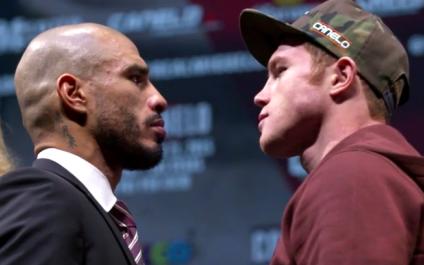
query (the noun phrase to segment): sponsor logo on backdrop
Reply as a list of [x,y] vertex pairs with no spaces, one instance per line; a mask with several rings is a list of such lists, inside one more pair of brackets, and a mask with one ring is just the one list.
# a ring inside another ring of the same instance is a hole
[[287,159],[287,173],[292,177],[301,181],[303,181],[306,176],[307,176],[307,172],[306,172],[301,164],[301,161],[299,156],[295,156]]
[[32,38],[43,31],[47,30],[47,29],[62,25],[79,23],[83,21],[82,17],[76,15],[67,17],[61,16],[51,18],[35,19],[30,19],[22,17],[15,17],[10,20],[0,19],[0,55],[7,53],[20,53],[27,45]]
[[270,3],[256,5],[252,7],[257,9],[282,21],[286,21],[290,22],[305,14],[308,10],[312,9],[315,4],[306,3],[302,3],[304,1],[299,1],[300,3],[291,5]]
[[[413,15],[418,13],[424,6],[424,0],[406,0],[402,1],[396,0],[357,0],[358,4],[365,9],[384,17],[406,15]],[[291,22],[304,14],[323,1],[317,1],[314,3],[304,3],[304,0],[274,0],[273,3],[260,4],[253,7],[274,17],[280,20]]]
[[[116,29],[124,33],[146,33],[143,38],[150,37],[171,36],[195,33],[201,31],[212,31],[219,30],[221,26],[219,21],[211,20],[205,21],[204,15],[205,11],[201,5],[193,4],[187,4],[189,5],[164,7],[152,9],[135,10],[124,12],[114,12],[99,20],[98,22]],[[77,15],[72,16],[59,16],[50,18],[32,19],[21,17],[15,17],[10,20],[0,19],[0,54],[11,53],[20,53],[27,45],[30,40],[38,34],[50,28],[67,24],[73,24],[85,21],[92,21],[92,18],[88,18]]]
[[307,173],[303,167],[301,163],[301,160],[299,156],[295,156],[287,159],[280,159],[276,161],[279,166],[282,175],[286,182],[286,183],[293,193],[297,188],[298,188],[307,176]]
[[397,0],[357,0],[357,3],[363,8],[367,10],[377,14],[381,16],[391,16],[408,15],[412,15],[418,13],[424,6],[424,0],[403,0],[401,1]]
[[[234,74],[238,74],[261,71],[265,71],[265,68],[261,65],[246,51],[232,51],[234,52],[218,53],[201,55],[188,57],[170,58],[165,58],[148,61],[150,72],[150,77],[155,81],[192,78],[199,77],[203,77],[215,75]],[[13,75],[11,74],[0,75],[0,96],[12,95],[15,93]]]
[[143,244],[143,256],[146,264],[153,265],[184,265],[189,264],[193,257],[193,246],[190,242],[183,240],[176,240],[174,241],[161,241],[149,244]]
[[241,73],[257,71],[263,71],[266,69],[261,65],[246,51],[235,51],[233,52],[219,53],[177,58],[166,58],[154,60],[149,63],[150,75],[153,80],[160,80],[179,79],[217,75]]
[[416,35],[412,35],[407,42],[407,46],[409,54],[412,56],[419,57],[423,57],[424,55],[424,35],[422,34],[414,34]]
[[5,75],[0,75],[0,96],[4,96],[13,95],[15,94],[14,79],[14,75],[10,74],[3,74]]
[[[184,34],[192,34],[200,31],[204,32],[221,30],[222,26],[221,21],[213,20],[206,20],[205,15],[206,11],[203,6],[196,4],[187,4],[189,5],[165,7],[153,9],[135,10],[123,12],[115,12],[99,20],[98,22],[117,29],[125,33],[148,33],[144,36],[158,37],[163,36],[172,36]],[[31,19],[18,16],[8,20],[4,19],[0,19],[0,54],[11,53],[20,53],[34,36],[47,29],[58,26],[68,24],[79,23],[85,21],[92,21],[92,18],[86,18],[76,14],[72,16],[60,16],[49,18],[35,19]],[[412,15],[419,13],[424,6],[424,0],[357,0],[358,4],[365,9],[384,17],[389,16]],[[277,18],[284,21],[293,21],[319,3],[306,3],[302,0],[274,0],[273,3],[259,4],[253,7]]]
[[250,236],[251,254],[251,262],[257,264],[261,264],[268,263],[271,259],[273,253],[278,239],[280,235],[280,230],[278,225],[268,227],[261,227],[253,229]]
[[113,13],[106,19],[106,24],[124,33],[131,33],[135,32],[139,33],[144,32],[149,34],[152,36],[171,36],[196,32],[200,30],[205,31],[217,30],[220,24],[216,21],[204,21],[204,16],[205,10],[201,5],[193,4],[183,6],[174,6],[155,9],[137,10],[126,12],[119,12]]

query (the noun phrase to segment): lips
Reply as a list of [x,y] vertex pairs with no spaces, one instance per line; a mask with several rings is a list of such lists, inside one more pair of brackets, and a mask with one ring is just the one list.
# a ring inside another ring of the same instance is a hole
[[164,127],[164,120],[162,118],[158,118],[156,119],[151,122],[151,126],[156,127]]
[[268,114],[262,113],[260,113],[258,117],[258,122],[260,122],[268,116]]
[[265,120],[268,116],[268,114],[264,113],[260,113],[258,117],[258,128],[261,133],[263,125],[263,124]]
[[160,116],[158,117],[157,117],[150,122],[150,126],[153,130],[157,138],[158,142],[162,142],[165,138],[166,136],[166,132],[164,127],[165,125],[164,121]]

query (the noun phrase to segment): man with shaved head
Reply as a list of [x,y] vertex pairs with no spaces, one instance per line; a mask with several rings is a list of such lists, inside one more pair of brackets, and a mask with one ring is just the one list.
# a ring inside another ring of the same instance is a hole
[[140,241],[133,218],[124,204],[115,197],[114,191],[119,182],[124,169],[149,169],[160,161],[162,154],[161,144],[165,138],[164,122],[160,115],[166,108],[167,102],[150,81],[146,63],[140,56],[136,46],[124,35],[110,28],[96,24],[86,23],[55,28],[37,35],[27,47],[17,67],[15,77],[16,92],[24,125],[32,139],[37,157],[32,167],[20,169],[0,178],[0,261],[1,265],[18,264],[65,264],[143,264]]

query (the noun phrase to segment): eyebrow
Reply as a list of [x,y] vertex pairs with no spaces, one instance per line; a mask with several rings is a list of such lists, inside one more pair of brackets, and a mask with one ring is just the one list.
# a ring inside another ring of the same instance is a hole
[[128,74],[134,74],[147,75],[149,74],[149,70],[148,66],[137,64],[136,63],[131,65],[130,65],[125,68],[123,72],[123,73]]
[[284,64],[286,64],[288,63],[288,59],[286,57],[277,55],[275,57],[271,57],[269,61],[268,60],[267,69],[269,71],[276,67],[276,63],[277,64],[280,62]]

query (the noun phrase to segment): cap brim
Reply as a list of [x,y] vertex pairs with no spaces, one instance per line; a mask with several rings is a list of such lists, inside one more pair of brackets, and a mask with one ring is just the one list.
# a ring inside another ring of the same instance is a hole
[[292,26],[290,24],[284,23],[253,9],[244,9],[240,16],[240,28],[242,36],[247,47],[250,52],[257,61],[266,67],[271,56],[281,43],[283,43],[285,39],[290,39],[297,36],[308,37],[307,34]]

